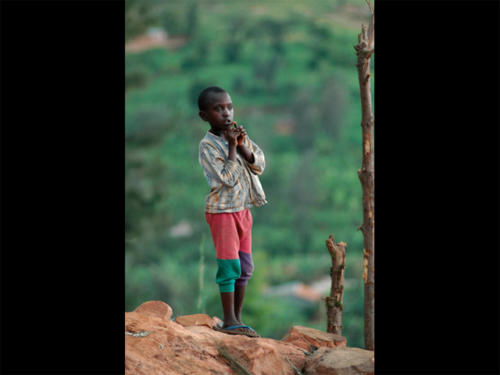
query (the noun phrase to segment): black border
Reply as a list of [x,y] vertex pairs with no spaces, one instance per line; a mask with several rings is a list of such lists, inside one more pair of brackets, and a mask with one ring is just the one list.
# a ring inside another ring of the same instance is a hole
[[2,44],[2,134],[1,157],[2,161],[1,338],[1,374],[75,374],[79,373],[124,374],[124,2],[1,1],[0,5]]
[[376,319],[376,374],[499,374],[498,318],[499,184],[498,57],[499,7],[497,2],[477,1],[459,1],[407,2],[376,0],[376,8],[375,163],[376,199]]

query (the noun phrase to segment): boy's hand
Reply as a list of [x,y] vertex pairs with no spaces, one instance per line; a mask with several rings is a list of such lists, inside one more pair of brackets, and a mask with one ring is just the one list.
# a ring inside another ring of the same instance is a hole
[[245,129],[241,126],[240,126],[235,122],[233,121],[234,128],[237,132],[237,148],[239,153],[244,157],[246,161],[250,163],[254,163],[255,159],[255,158],[252,152],[244,145],[244,141],[247,134]]
[[237,123],[233,121],[233,123],[235,126],[236,131],[238,132],[237,141],[237,146],[242,146],[246,135],[247,135],[246,131],[243,127],[238,125]]
[[230,145],[237,145],[238,143],[238,139],[239,133],[238,129],[231,126],[224,131],[223,135]]
[[237,138],[237,144],[238,146],[242,146],[246,135],[247,135],[246,131],[243,127],[239,127],[239,134]]

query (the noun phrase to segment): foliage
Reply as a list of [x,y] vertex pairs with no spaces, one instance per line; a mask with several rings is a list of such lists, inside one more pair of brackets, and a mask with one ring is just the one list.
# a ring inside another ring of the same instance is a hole
[[126,25],[125,32],[125,39],[128,40],[143,33],[148,27],[148,26],[157,22],[157,18],[151,6],[146,2],[139,0],[125,0],[125,21]]

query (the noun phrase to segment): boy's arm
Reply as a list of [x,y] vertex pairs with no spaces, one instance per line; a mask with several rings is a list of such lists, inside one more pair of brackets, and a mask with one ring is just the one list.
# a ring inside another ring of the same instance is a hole
[[255,158],[253,153],[243,144],[236,147],[239,153],[243,156],[248,163],[252,164],[255,162]]
[[261,175],[265,168],[265,159],[263,151],[258,147],[256,143],[251,140],[247,135],[244,141],[244,145],[242,145],[242,150],[244,146],[244,149],[253,156],[252,162],[245,156],[244,156],[247,161],[247,164],[252,172],[256,175]]
[[252,141],[251,141],[247,135],[245,128],[234,123],[236,127],[238,134],[237,140],[238,144],[237,151],[243,156],[246,161],[249,168],[254,174],[259,175],[264,171],[265,165],[265,160],[264,155],[261,149]]
[[236,160],[234,156],[235,150],[231,151],[230,147],[228,158],[226,161],[225,158],[219,151],[219,150],[207,143],[201,143],[199,150],[199,161],[205,173],[210,176],[212,181],[213,179],[231,187],[237,183],[241,171],[241,167]]

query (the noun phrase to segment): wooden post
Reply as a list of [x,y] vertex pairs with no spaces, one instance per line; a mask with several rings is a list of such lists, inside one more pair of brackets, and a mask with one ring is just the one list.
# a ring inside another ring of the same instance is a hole
[[362,120],[361,124],[362,128],[363,150],[362,167],[358,172],[362,187],[363,213],[363,223],[359,229],[363,232],[364,238],[363,262],[364,298],[364,327],[365,349],[374,350],[374,308],[375,304],[374,295],[375,291],[374,268],[374,257],[375,253],[374,240],[374,170],[374,140],[373,136],[374,122],[372,107],[370,81],[370,63],[371,57],[374,52],[374,14],[372,8],[367,0],[371,13],[371,18],[368,32],[365,25],[362,25],[362,31],[358,36],[358,44],[354,47],[357,54],[357,65],[361,98]]
[[331,234],[326,241],[326,245],[332,259],[331,276],[331,289],[330,296],[326,296],[327,316],[327,332],[341,335],[342,325],[343,296],[344,282],[345,256],[346,242],[335,243],[333,236]]

